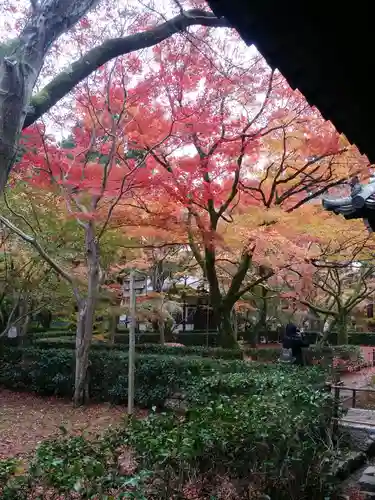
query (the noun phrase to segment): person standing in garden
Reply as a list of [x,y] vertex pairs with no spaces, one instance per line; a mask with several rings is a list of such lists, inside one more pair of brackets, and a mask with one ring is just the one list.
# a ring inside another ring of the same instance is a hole
[[[304,340],[298,327],[293,323],[288,323],[285,328],[285,332],[283,340],[283,350],[289,350],[290,363],[302,366],[304,364],[303,357],[302,348],[309,346],[309,343]],[[282,357],[286,355],[286,351],[282,355]]]

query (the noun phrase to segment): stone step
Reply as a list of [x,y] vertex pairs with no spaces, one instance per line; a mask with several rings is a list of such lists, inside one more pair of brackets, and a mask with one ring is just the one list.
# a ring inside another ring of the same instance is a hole
[[363,492],[370,493],[375,499],[375,466],[368,466],[363,472],[363,473],[358,482],[358,484],[360,488]]

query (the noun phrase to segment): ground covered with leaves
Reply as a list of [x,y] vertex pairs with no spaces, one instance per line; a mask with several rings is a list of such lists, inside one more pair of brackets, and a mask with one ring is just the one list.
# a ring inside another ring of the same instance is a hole
[[95,404],[82,408],[74,408],[69,400],[52,397],[41,397],[25,393],[21,393],[0,389],[0,459],[11,457],[19,457],[23,458],[33,451],[42,440],[60,434],[62,429],[66,429],[69,434],[73,435],[84,434],[88,436],[98,434],[112,426],[116,426],[121,423],[126,411],[125,407],[106,404]]

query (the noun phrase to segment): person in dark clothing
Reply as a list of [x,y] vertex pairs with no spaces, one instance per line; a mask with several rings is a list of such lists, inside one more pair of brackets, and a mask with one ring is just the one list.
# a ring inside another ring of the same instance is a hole
[[292,323],[288,323],[285,328],[285,333],[283,341],[283,349],[291,349],[294,360],[294,364],[303,365],[302,348],[309,346],[309,343],[304,340],[296,325]]

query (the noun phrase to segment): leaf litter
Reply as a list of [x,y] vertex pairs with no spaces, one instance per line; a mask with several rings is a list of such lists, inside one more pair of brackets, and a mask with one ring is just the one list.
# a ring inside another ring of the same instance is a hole
[[[71,402],[57,397],[42,397],[26,393],[15,392],[0,388],[0,459],[14,457],[25,459],[33,452],[42,440],[61,434],[61,429],[64,428],[70,435],[78,435],[84,433],[87,437],[99,435],[111,426],[117,426],[121,424],[126,414],[126,407],[111,405],[107,403],[91,404],[84,407],[74,408]],[[146,411],[138,411],[137,415],[141,417],[146,415]]]

